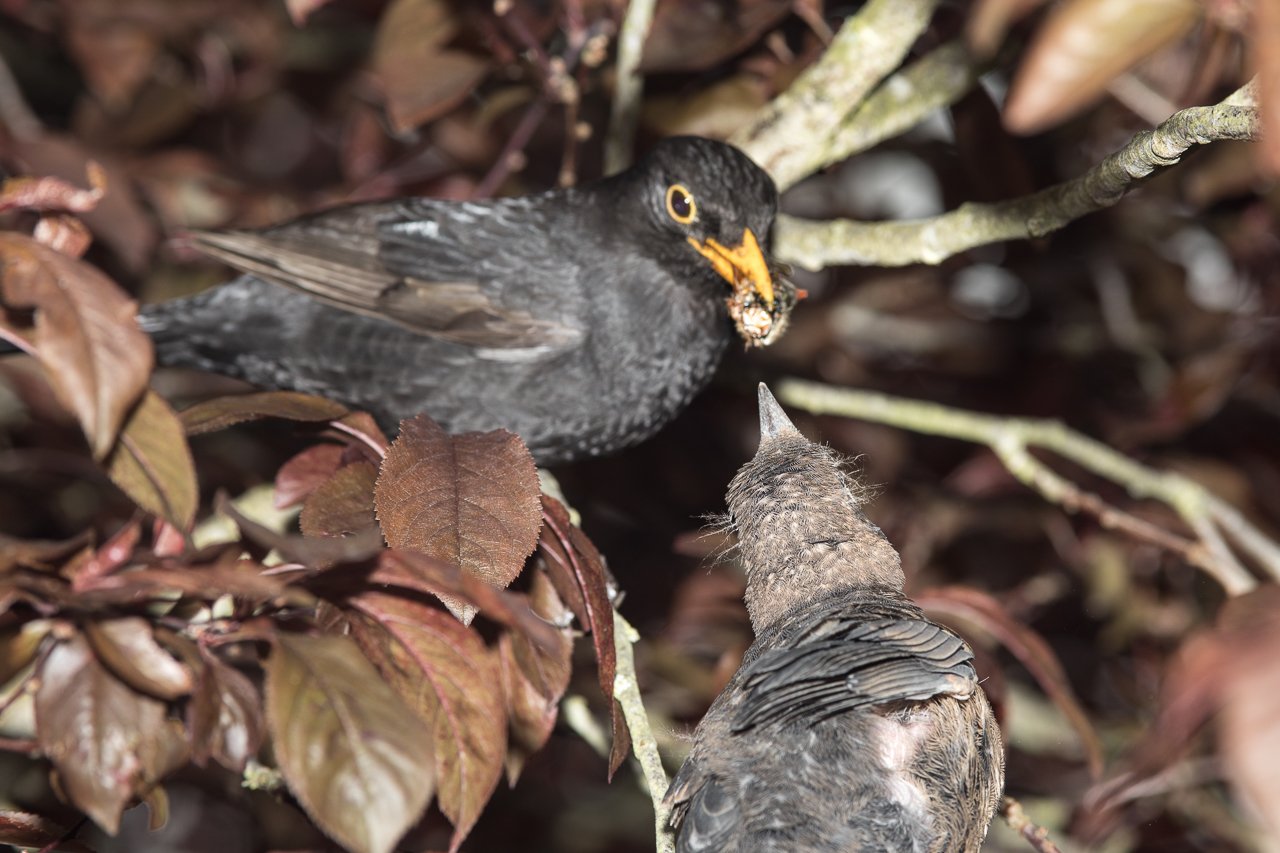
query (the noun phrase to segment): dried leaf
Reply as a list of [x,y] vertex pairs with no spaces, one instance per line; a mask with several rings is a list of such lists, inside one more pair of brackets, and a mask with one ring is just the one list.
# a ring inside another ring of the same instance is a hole
[[1280,101],[1280,10],[1276,4],[1263,0],[1252,5],[1252,32],[1249,41],[1252,62],[1257,71],[1259,104],[1261,108],[1262,137],[1258,145],[1259,162],[1270,175],[1280,174],[1280,112],[1276,108]]
[[[539,543],[548,566],[558,563],[556,571],[563,575],[572,574],[582,595],[596,652],[599,684],[611,707],[613,742],[610,758],[610,778],[625,758],[630,748],[630,736],[620,707],[613,694],[613,686],[616,673],[616,649],[614,643],[613,609],[609,594],[607,572],[600,554],[588,537],[579,529],[571,524],[568,512],[560,502],[549,496],[543,495],[544,518],[548,529]],[[549,576],[555,581],[555,574],[549,572]]]
[[418,820],[431,797],[435,782],[431,733],[379,675],[350,637],[280,634],[266,666],[266,708],[275,754],[288,785],[315,823],[340,843],[358,853],[391,853],[402,835]]
[[194,462],[180,421],[168,404],[155,392],[147,390],[127,420],[116,446],[105,462],[108,475],[136,504],[155,515],[162,517],[181,530],[189,530],[194,520],[199,501]]
[[354,411],[332,422],[333,429],[325,433],[342,439],[349,442],[354,438],[362,448],[369,448],[379,461],[384,457],[390,443],[368,412]]
[[976,625],[999,640],[1028,670],[1076,731],[1084,747],[1091,775],[1095,781],[1101,776],[1104,760],[1102,744],[1087,715],[1077,699],[1065,672],[1053,651],[1039,634],[1016,620],[998,601],[988,594],[970,587],[952,586],[931,588],[915,596],[915,603],[927,612],[953,615]]
[[80,591],[89,587],[99,578],[110,574],[123,566],[132,556],[141,535],[141,523],[135,518],[118,531],[84,563],[78,566],[71,577],[73,590]]
[[1058,6],[1038,32],[1012,82],[1004,110],[1004,124],[1012,133],[1028,135],[1040,132],[1068,118],[1100,97],[1114,78],[1140,60],[1186,34],[1203,15],[1203,7],[1194,0],[1134,0],[1120,4],[1106,0],[1068,0]]
[[501,776],[506,745],[506,721],[497,660],[477,633],[443,611],[409,599],[377,593],[365,593],[351,602],[367,617],[352,619],[352,634],[391,685],[429,727],[434,741],[439,807],[455,827],[450,849],[455,852],[474,824]]
[[[521,439],[505,430],[449,436],[424,414],[402,422],[400,435],[386,453],[375,491],[377,516],[389,544],[395,549],[420,551],[455,565],[495,586],[505,587],[521,572],[526,557],[535,549],[541,524],[539,498],[541,491],[534,463]],[[466,624],[474,616],[475,608],[445,600],[446,605]]]
[[765,0],[702,2],[695,0],[658,0],[652,24],[645,42],[640,69],[644,73],[702,70],[716,65],[749,47],[790,13],[793,5],[785,0]]
[[304,26],[308,17],[319,8],[327,4],[331,0],[285,0],[287,9],[294,24],[299,27]]
[[374,492],[379,470],[372,464],[362,461],[340,469],[308,497],[300,516],[300,527],[305,535],[311,537],[339,537],[378,529],[378,524],[374,509]]
[[324,398],[292,391],[277,391],[220,397],[196,404],[182,411],[179,416],[187,435],[198,435],[223,429],[238,423],[272,417],[298,421],[328,421],[343,417],[349,412],[344,406]]
[[35,309],[35,329],[32,339],[37,357],[49,375],[58,398],[78,419],[97,458],[101,459],[111,448],[127,414],[144,390],[154,361],[151,342],[136,324],[136,305],[119,287],[96,268],[55,251],[20,233],[4,232],[0,234],[0,261],[4,262],[0,287],[6,305]]
[[966,42],[977,57],[987,59],[993,56],[1002,44],[1010,26],[1042,4],[1045,0],[975,0],[970,9],[965,26]]
[[64,255],[77,259],[82,257],[92,243],[92,236],[87,227],[76,217],[66,214],[46,214],[40,218],[33,232],[33,236],[36,241]]
[[274,505],[279,510],[298,504],[330,478],[340,466],[345,448],[337,445],[320,444],[303,451],[292,458],[276,471]]
[[486,59],[468,52],[444,47],[457,33],[459,25],[454,12],[444,0],[395,0],[382,15],[372,54],[374,71],[386,98],[388,116],[396,133],[402,134],[447,112],[464,99],[487,74],[490,64]]
[[96,657],[119,678],[134,689],[160,699],[172,700],[191,693],[193,686],[193,677],[188,667],[173,657],[156,642],[150,623],[141,617],[122,617],[117,619],[89,620],[84,625],[84,633]]
[[8,810],[0,810],[0,842],[20,848],[60,851],[67,853],[92,853],[91,849],[81,842],[70,840],[60,843],[55,847],[49,847],[66,835],[69,829],[47,819],[33,814]]
[[245,517],[234,508],[224,494],[219,494],[215,500],[216,509],[234,521],[244,536],[263,546],[276,549],[289,560],[308,566],[325,568],[335,564],[365,561],[383,548],[382,532],[374,528],[354,536],[313,538],[278,533]]
[[193,761],[202,767],[210,757],[236,773],[242,773],[248,760],[256,754],[261,744],[265,731],[260,698],[251,680],[236,669],[222,662],[206,651],[204,655],[204,666],[197,678],[195,692],[188,706],[187,716],[192,742]]
[[165,703],[137,693],[114,677],[96,661],[84,639],[79,636],[54,648],[40,669],[40,685],[35,697],[35,717],[40,748],[56,767],[62,788],[72,803],[112,836],[118,829],[121,812],[132,797],[145,791],[186,760],[186,738],[181,726],[166,718]]
[[59,178],[53,177],[20,177],[7,179],[0,187],[0,212],[21,208],[26,208],[44,211],[63,211],[81,213],[93,210],[106,194],[107,180],[105,170],[98,164],[91,160],[85,165],[92,189],[87,190],[81,189]]
[[[503,691],[510,728],[506,760],[508,781],[514,785],[527,758],[542,747],[550,735],[557,718],[558,704],[568,685],[571,674],[573,639],[569,628],[560,628],[557,646],[549,650],[537,647],[517,632],[506,631],[499,637],[499,660],[501,667]],[[552,625],[567,625],[572,615],[560,599],[544,572],[536,572],[533,577],[530,596],[533,611]]]
[[74,552],[78,551],[93,541],[93,530],[86,530],[74,538],[62,541],[32,540],[21,540],[0,533],[0,573],[8,572],[18,566],[41,571],[49,571],[53,563],[60,562]]

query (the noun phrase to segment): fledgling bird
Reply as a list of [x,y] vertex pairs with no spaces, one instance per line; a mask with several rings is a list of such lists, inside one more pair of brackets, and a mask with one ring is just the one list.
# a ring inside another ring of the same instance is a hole
[[858,491],[832,452],[803,438],[762,383],[760,389],[761,445],[754,459],[739,471],[727,491],[730,517],[748,580],[745,600],[757,636],[740,667],[695,731],[693,749],[666,794],[679,853],[734,850],[738,853],[975,853],[981,844],[1003,788],[1003,754],[999,730],[972,666],[972,652],[956,634],[929,620],[903,594],[904,578],[896,551],[859,508]]
[[595,183],[519,198],[464,203],[415,198],[350,205],[255,232],[194,232],[192,241],[201,250],[248,274],[212,291],[146,308],[139,322],[153,335],[160,364],[200,368],[235,376],[268,389],[291,389],[317,394],[369,411],[387,430],[423,411],[450,432],[504,428],[520,434],[541,465],[611,452],[647,438],[678,413],[710,379],[735,329],[749,345],[771,343],[783,331],[798,293],[792,284],[774,275],[762,249],[776,216],[777,192],[772,180],[743,153],[724,143],[693,137],[665,139],[631,169]]

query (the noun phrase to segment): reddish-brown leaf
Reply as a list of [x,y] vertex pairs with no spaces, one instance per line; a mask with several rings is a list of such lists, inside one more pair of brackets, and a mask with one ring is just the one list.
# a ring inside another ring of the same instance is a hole
[[32,540],[22,540],[0,533],[0,573],[8,572],[17,567],[22,567],[42,571],[47,571],[73,553],[80,550],[93,541],[93,530],[85,530],[74,538],[62,541]]
[[[539,498],[541,492],[534,463],[521,438],[503,430],[449,436],[424,414],[402,422],[400,435],[387,452],[375,489],[376,514],[389,544],[395,549],[420,551],[455,565],[495,586],[505,587],[521,572],[526,557],[536,548],[541,521]],[[444,601],[465,624],[474,616],[474,607]]]
[[342,439],[349,442],[353,439],[363,448],[367,448],[380,461],[391,444],[368,412],[354,411],[332,422],[332,430],[325,433]]
[[[616,649],[614,643],[613,609],[609,593],[607,572],[600,554],[588,537],[571,523],[568,512],[560,502],[550,496],[542,495],[544,517],[548,531],[542,538],[540,544],[548,566],[559,563],[555,570],[563,576],[571,573],[582,595],[596,654],[599,683],[611,709],[613,741],[610,758],[610,777],[622,763],[630,748],[630,736],[620,707],[614,697],[613,686],[616,674]],[[556,575],[549,573],[554,582]]]
[[107,186],[106,171],[98,164],[90,159],[85,165],[92,189],[84,190],[56,177],[20,177],[7,179],[0,187],[0,212],[21,208],[27,208],[45,211],[63,211],[81,213],[93,210],[106,194]]
[[383,548],[383,536],[376,527],[354,536],[311,538],[278,533],[245,517],[234,508],[224,494],[219,494],[215,499],[215,505],[219,511],[235,521],[243,536],[263,546],[276,549],[290,561],[311,567],[324,568],[341,563],[360,562],[369,558]]
[[558,644],[552,649],[540,648],[516,631],[504,631],[499,639],[499,661],[501,666],[503,690],[510,730],[506,758],[506,769],[509,782],[514,785],[528,757],[540,749],[549,737],[557,718],[558,704],[568,685],[572,668],[573,636],[567,626],[573,615],[560,599],[544,572],[535,572],[531,585],[530,598],[533,612],[552,625],[564,626],[557,633]]
[[374,509],[374,490],[379,471],[372,463],[361,461],[340,469],[311,493],[303,507],[300,519],[301,530],[307,537],[339,537],[378,529],[378,524]]
[[124,565],[132,556],[141,535],[141,523],[135,518],[119,530],[83,564],[78,565],[71,579],[73,590],[80,591],[91,585],[96,579],[110,574]]
[[91,849],[81,842],[70,840],[59,843],[54,847],[49,847],[66,835],[69,829],[40,816],[17,811],[0,810],[0,843],[12,845],[19,848],[46,849],[68,853],[92,853]]
[[408,599],[377,593],[365,593],[352,602],[367,618],[353,618],[351,632],[391,685],[429,727],[434,741],[439,807],[455,827],[451,848],[455,852],[474,824],[501,776],[506,745],[506,720],[496,655],[486,647],[479,634],[443,611]]
[[35,309],[34,352],[49,375],[59,401],[78,418],[96,457],[100,459],[111,449],[128,412],[145,389],[153,363],[151,340],[136,326],[136,304],[116,284],[92,266],[55,251],[20,233],[4,232],[0,234],[0,260],[3,264],[0,292],[8,306]]
[[46,214],[39,219],[33,232],[33,236],[36,241],[64,255],[77,259],[82,257],[92,243],[92,236],[87,227],[77,217],[67,214]]
[[221,397],[202,402],[183,410],[179,415],[187,435],[198,435],[223,429],[238,423],[272,417],[305,422],[334,420],[347,414],[348,410],[342,405],[324,398],[292,391],[277,391]]
[[402,134],[445,113],[467,96],[488,72],[490,64],[486,59],[468,52],[444,47],[457,33],[459,26],[454,10],[444,0],[395,0],[382,15],[372,54],[374,72],[385,94],[388,116],[396,133]]
[[331,477],[339,469],[345,448],[330,444],[320,444],[303,451],[288,461],[276,472],[274,506],[280,510],[298,504]]
[[78,636],[53,648],[40,670],[40,686],[35,695],[35,719],[40,748],[58,770],[61,787],[73,804],[111,835],[117,831],[122,810],[133,796],[144,792],[187,759],[186,738],[181,725],[167,719],[164,702],[137,693],[115,678],[97,662],[84,639]]
[[141,508],[165,519],[181,530],[190,530],[198,507],[198,489],[193,459],[179,418],[159,395],[148,389],[125,423],[115,447],[105,461],[108,476]]
[[1193,0],[1133,0],[1121,4],[1105,0],[1068,0],[1058,6],[1037,33],[1013,79],[1003,113],[1005,127],[1014,133],[1028,135],[1043,131],[1090,105],[1104,93],[1113,79],[1140,60],[1186,34],[1203,15],[1203,6]]
[[317,825],[343,845],[359,853],[391,853],[401,836],[418,820],[431,797],[435,782],[432,733],[381,677],[350,637],[280,634],[266,666],[266,710],[275,754],[289,787]]
[[471,606],[490,619],[522,632],[534,643],[547,652],[553,652],[560,648],[559,635],[554,625],[535,614],[524,596],[496,588],[452,565],[425,554],[387,549],[379,553],[377,567],[366,579],[371,583],[402,587],[441,597],[453,598]]
[[192,759],[201,767],[211,758],[236,773],[242,772],[248,760],[257,753],[265,732],[260,696],[250,679],[238,670],[224,663],[208,651],[203,651],[204,666],[197,677],[195,690],[186,712],[192,743]]
[[979,627],[999,640],[1028,670],[1076,731],[1084,747],[1091,775],[1095,780],[1101,777],[1104,761],[1102,744],[1087,715],[1077,699],[1061,664],[1052,650],[1039,634],[1016,620],[998,601],[986,593],[970,587],[951,586],[931,588],[916,596],[915,601],[923,609],[934,614],[952,615]]
[[1280,102],[1280,8],[1274,3],[1263,0],[1252,5],[1253,13],[1251,23],[1254,29],[1249,40],[1252,64],[1257,69],[1258,97],[1261,108],[1262,138],[1258,144],[1259,162],[1272,175],[1280,174],[1280,109],[1276,109]]
[[173,657],[156,642],[150,623],[141,617],[122,617],[113,619],[89,620],[84,625],[85,636],[96,657],[115,675],[134,689],[160,699],[172,700],[190,693],[194,683],[192,674],[187,666]]

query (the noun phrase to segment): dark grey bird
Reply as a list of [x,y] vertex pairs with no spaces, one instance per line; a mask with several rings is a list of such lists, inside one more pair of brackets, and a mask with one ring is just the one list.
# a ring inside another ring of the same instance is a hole
[[950,630],[927,619],[903,594],[904,578],[896,551],[859,508],[859,489],[832,452],[803,438],[762,383],[760,390],[761,445],[754,459],[739,471],[728,491],[729,516],[748,579],[746,602],[757,637],[739,669],[696,729],[693,750],[666,794],[679,852],[734,851],[741,853],[975,853],[980,847],[1003,788],[1003,752],[998,727],[975,674],[970,648]]
[[709,380],[736,329],[747,345],[772,343],[783,330],[798,295],[793,285],[775,276],[762,250],[776,216],[777,192],[772,180],[737,148],[703,138],[667,138],[629,171],[591,184],[520,198],[462,203],[418,198],[350,205],[256,232],[196,232],[195,246],[248,274],[211,292],[146,308],[140,321],[156,342],[159,363],[205,369],[242,378],[263,388],[302,390],[370,411],[387,430],[423,411],[451,432],[505,428],[520,434],[540,463],[547,464],[607,453],[645,439],[676,415]]

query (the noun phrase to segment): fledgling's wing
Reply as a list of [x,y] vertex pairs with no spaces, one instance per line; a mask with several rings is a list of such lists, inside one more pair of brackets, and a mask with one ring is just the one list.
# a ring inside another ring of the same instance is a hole
[[735,733],[760,725],[800,720],[815,721],[863,707],[909,700],[924,700],[944,694],[966,699],[973,694],[978,684],[970,650],[959,637],[940,625],[922,619],[883,618],[860,622],[856,617],[838,616],[824,620],[787,647],[770,650],[752,663],[743,680],[743,699],[736,709],[730,726]]
[[284,225],[258,231],[192,231],[191,240],[197,248],[235,268],[348,311],[388,319],[414,332],[490,349],[538,351],[540,355],[575,347],[583,339],[583,331],[553,318],[535,316],[526,300],[517,299],[509,282],[519,277],[520,247],[531,241],[520,229],[537,225],[492,205],[454,205],[411,200],[352,205],[304,217]]

